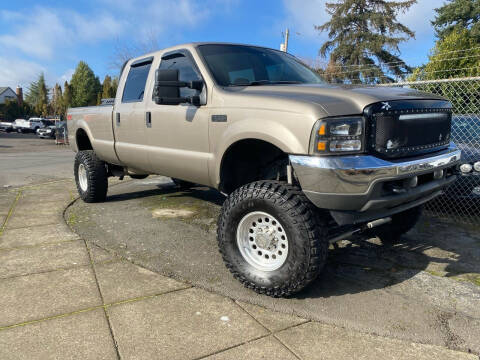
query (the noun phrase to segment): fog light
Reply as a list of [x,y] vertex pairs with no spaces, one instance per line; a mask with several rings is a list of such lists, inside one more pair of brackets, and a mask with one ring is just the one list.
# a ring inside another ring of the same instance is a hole
[[435,170],[433,174],[434,179],[437,180],[443,178],[444,172],[444,170],[442,169],[438,170]]
[[410,179],[409,178],[408,185],[411,189],[412,188],[416,187],[418,184],[418,178],[419,177],[415,176]]
[[465,174],[471,172],[472,170],[472,165],[467,163],[460,165],[460,171]]
[[480,161],[479,161],[475,163],[474,163],[473,167],[475,171],[480,172]]

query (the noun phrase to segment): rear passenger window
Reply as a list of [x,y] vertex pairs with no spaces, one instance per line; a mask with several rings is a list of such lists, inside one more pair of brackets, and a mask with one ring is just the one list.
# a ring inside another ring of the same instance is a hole
[[143,101],[145,87],[151,65],[151,60],[148,62],[143,62],[139,63],[138,61],[131,66],[126,82],[124,89],[122,98],[122,102],[139,102]]

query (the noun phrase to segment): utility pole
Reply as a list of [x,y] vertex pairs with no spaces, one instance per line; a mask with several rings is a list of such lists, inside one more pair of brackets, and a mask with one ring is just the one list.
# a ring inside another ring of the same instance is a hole
[[289,30],[287,27],[285,34],[284,41],[285,42],[280,45],[280,50],[286,52],[288,51],[288,46],[289,34]]
[[283,51],[288,52],[288,46],[289,34],[289,30],[287,27],[285,35],[285,40],[284,45],[285,43],[285,50]]

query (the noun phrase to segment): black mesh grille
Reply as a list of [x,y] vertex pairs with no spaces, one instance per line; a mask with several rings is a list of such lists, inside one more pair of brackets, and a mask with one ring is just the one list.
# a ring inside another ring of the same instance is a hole
[[372,111],[370,118],[370,135],[369,147],[371,151],[383,157],[391,158],[413,156],[429,152],[437,151],[448,146],[450,142],[451,132],[451,109],[442,107],[438,108],[417,108],[389,109],[390,110],[380,109],[376,112]]

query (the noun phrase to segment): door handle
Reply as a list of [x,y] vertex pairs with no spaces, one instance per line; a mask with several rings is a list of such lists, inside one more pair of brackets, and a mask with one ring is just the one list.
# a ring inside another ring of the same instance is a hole
[[146,125],[147,128],[151,128],[152,124],[151,119],[151,111],[150,113],[149,111],[145,113],[145,117]]
[[120,126],[120,113],[117,112],[116,115],[116,122],[117,126]]

